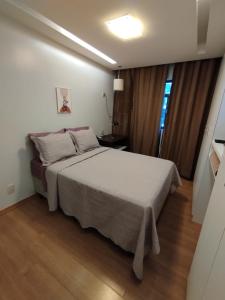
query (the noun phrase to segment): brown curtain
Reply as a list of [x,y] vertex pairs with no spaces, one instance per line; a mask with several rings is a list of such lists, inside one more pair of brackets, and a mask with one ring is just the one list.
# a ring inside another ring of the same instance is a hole
[[188,179],[192,179],[193,177],[200,148],[209,111],[217,77],[220,63],[220,59],[212,59],[206,60],[180,63],[176,64],[174,69],[173,82],[164,134],[161,151],[161,157],[175,162],[178,168],[180,175]]
[[130,147],[133,152],[154,156],[158,155],[159,136],[160,128],[160,119],[162,106],[162,102],[167,75],[168,67],[166,64],[161,66],[155,66],[135,69],[134,73],[133,88],[133,97],[130,124]]
[[162,65],[163,66],[158,66],[139,68],[134,69],[122,70],[120,74],[120,78],[123,78],[125,86],[123,92],[116,92],[114,100],[113,129],[113,133],[128,136],[129,138],[131,151],[138,153],[154,156],[158,154],[159,131],[160,127],[160,119],[164,89],[167,76],[168,66]]

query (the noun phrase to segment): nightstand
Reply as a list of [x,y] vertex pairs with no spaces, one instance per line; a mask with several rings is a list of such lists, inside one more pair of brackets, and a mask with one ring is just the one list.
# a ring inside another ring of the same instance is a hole
[[114,148],[120,150],[127,150],[128,146],[128,141],[127,137],[119,135],[107,134],[109,135],[100,136],[102,137],[97,137],[100,145],[102,146]]

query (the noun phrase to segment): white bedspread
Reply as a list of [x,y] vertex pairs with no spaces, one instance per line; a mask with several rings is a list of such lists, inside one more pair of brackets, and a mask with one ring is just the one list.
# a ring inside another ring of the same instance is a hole
[[65,214],[76,217],[83,228],[93,227],[105,236],[111,239],[115,243],[127,251],[134,253],[133,270],[138,278],[142,280],[143,274],[143,263],[144,255],[148,253],[151,249],[153,253],[159,253],[160,249],[156,226],[156,221],[162,208],[168,194],[172,187],[176,187],[181,184],[180,178],[174,163],[165,160],[132,153],[101,147],[81,155],[70,158],[64,161],[58,162],[48,167],[46,174],[48,189],[48,199],[49,209],[54,212],[59,204]]

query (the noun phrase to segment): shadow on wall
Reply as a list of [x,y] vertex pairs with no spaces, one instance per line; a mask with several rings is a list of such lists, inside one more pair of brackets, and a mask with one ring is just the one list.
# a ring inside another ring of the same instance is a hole
[[19,181],[18,179],[17,194],[18,199],[23,199],[28,196],[34,194],[34,189],[31,171],[30,164],[30,162],[33,157],[31,144],[28,137],[26,137],[26,147],[24,148],[20,148],[18,151],[18,158],[19,164],[18,171],[18,175]]

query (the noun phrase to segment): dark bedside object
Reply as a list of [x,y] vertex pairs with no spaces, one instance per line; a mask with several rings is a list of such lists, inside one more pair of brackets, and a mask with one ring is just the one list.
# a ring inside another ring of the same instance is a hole
[[102,146],[109,147],[122,150],[127,150],[128,146],[128,141],[127,137],[119,135],[107,134],[109,135],[100,136],[102,137],[97,137],[100,145]]
[[225,140],[217,139],[215,139],[216,144],[217,143],[220,143],[225,144]]

